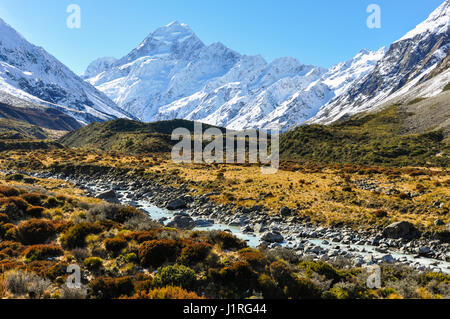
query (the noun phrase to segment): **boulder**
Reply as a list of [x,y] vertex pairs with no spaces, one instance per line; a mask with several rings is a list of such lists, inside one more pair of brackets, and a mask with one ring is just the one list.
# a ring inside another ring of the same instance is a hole
[[404,221],[400,221],[402,222],[398,222],[388,225],[383,231],[383,236],[387,238],[398,239],[405,239],[410,240],[415,239],[420,237],[420,233],[411,223]]
[[291,215],[292,212],[291,209],[285,206],[280,209],[280,213],[283,217],[287,217]]
[[437,226],[442,226],[446,224],[440,219],[436,219],[438,220],[435,220],[434,224]]
[[270,243],[281,243],[284,241],[284,237],[279,233],[278,232],[268,231],[263,234],[261,238],[263,240]]
[[190,216],[182,215],[175,215],[167,225],[167,227],[173,227],[185,230],[190,230],[196,227],[196,223]]
[[382,262],[387,263],[391,263],[395,262],[395,260],[393,256],[389,254],[385,254],[387,255],[383,255],[380,259]]
[[175,210],[182,209],[186,208],[186,202],[181,198],[178,198],[171,200],[167,203],[166,208],[170,210]]
[[97,197],[99,199],[105,200],[105,201],[113,203],[118,203],[119,201],[116,193],[114,190],[110,190],[99,194]]
[[213,225],[214,225],[214,220],[208,220],[200,219],[196,221],[196,227],[209,227]]

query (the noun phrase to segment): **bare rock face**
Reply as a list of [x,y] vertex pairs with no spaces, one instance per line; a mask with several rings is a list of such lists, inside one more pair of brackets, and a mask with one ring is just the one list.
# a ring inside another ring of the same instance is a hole
[[402,222],[397,222],[390,225],[386,227],[383,231],[383,236],[387,238],[398,239],[405,239],[410,240],[415,239],[420,237],[420,233],[415,227],[415,226],[410,223],[405,221],[400,221]]

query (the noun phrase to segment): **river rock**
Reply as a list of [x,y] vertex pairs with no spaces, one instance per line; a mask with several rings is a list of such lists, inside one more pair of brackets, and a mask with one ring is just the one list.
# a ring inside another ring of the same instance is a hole
[[279,233],[278,232],[268,231],[263,234],[261,238],[263,240],[270,243],[281,243],[284,241],[284,237]]
[[175,210],[182,209],[186,208],[186,202],[181,198],[178,198],[171,200],[167,203],[166,208],[170,210]]
[[110,191],[106,191],[101,193],[96,197],[99,199],[105,200],[105,201],[113,203],[118,203],[119,201],[117,197],[117,195],[115,191],[113,190],[108,190]]
[[398,222],[388,225],[383,231],[383,236],[387,238],[400,239],[398,238],[410,240],[413,239],[418,238],[420,237],[420,233],[411,223],[404,221],[400,221],[402,222]]
[[204,228],[205,227],[209,227],[213,225],[214,225],[214,221],[213,220],[209,220],[199,219],[196,222],[196,227],[200,227]]
[[167,227],[173,227],[186,230],[190,230],[196,227],[196,223],[190,216],[182,215],[175,215],[167,225]]
[[391,263],[395,262],[395,260],[393,256],[389,254],[385,254],[387,255],[384,255],[379,259],[383,262],[387,263]]
[[285,206],[280,209],[280,213],[283,217],[287,217],[291,215],[292,211],[291,213],[291,209]]

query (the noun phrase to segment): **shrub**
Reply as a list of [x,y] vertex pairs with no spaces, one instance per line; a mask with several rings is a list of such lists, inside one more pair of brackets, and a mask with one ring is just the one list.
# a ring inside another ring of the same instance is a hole
[[321,261],[315,262],[304,262],[300,263],[299,267],[305,270],[306,275],[311,276],[312,272],[314,272],[325,277],[327,279],[332,280],[333,284],[346,279],[347,275],[341,271],[337,270],[332,266],[326,263]]
[[64,254],[64,252],[61,248],[61,247],[54,245],[35,245],[29,247],[25,250],[24,254],[27,259],[33,259],[42,260],[55,257],[58,257]]
[[310,280],[306,278],[296,278],[286,286],[285,291],[286,295],[290,298],[297,299],[315,299],[320,298],[321,292],[319,288]]
[[182,249],[180,257],[180,262],[184,264],[189,265],[195,264],[203,261],[207,258],[211,251],[212,247],[210,244],[199,242],[194,242],[196,243],[192,243],[188,244]]
[[138,258],[136,254],[134,253],[130,253],[125,256],[125,260],[130,263],[134,263],[138,262],[139,259]]
[[41,298],[44,294],[49,289],[51,285],[50,281],[42,278],[34,274],[31,274],[27,272],[13,270],[6,274],[6,283],[8,290],[12,293],[17,295],[21,295],[28,294],[28,298]]
[[153,284],[156,286],[162,287],[167,286],[179,286],[183,288],[188,289],[193,287],[196,280],[196,274],[192,269],[182,265],[175,264],[159,268],[157,274],[154,278]]
[[68,249],[81,248],[85,246],[86,244],[85,240],[87,235],[92,234],[97,234],[102,231],[102,227],[98,225],[89,223],[81,223],[75,225],[71,227],[63,234],[61,238],[61,242],[64,247]]
[[142,266],[147,267],[152,267],[156,268],[160,266],[164,263],[168,261],[175,261],[178,256],[179,247],[177,242],[173,240],[153,240],[142,243],[139,247],[138,252],[139,259]]
[[86,267],[88,269],[92,271],[98,271],[103,265],[103,261],[101,258],[97,257],[89,257],[84,260],[84,264]]
[[0,224],[2,223],[6,223],[10,220],[9,219],[8,215],[1,213],[0,214]]
[[324,296],[325,298],[330,299],[357,299],[366,298],[367,294],[367,288],[361,286],[356,283],[346,282],[341,282],[334,285]]
[[158,238],[158,234],[161,230],[154,230],[150,231],[147,231],[131,232],[125,235],[124,236],[125,239],[130,240],[134,240],[138,242],[138,243],[142,243],[146,241],[157,240]]
[[121,205],[114,204],[104,203],[99,205],[98,205],[93,208],[89,210],[89,215],[96,219],[108,219],[119,223],[123,223],[131,219],[144,215],[144,213],[137,209],[131,206],[126,207]]
[[[7,205],[14,205],[16,209],[23,213],[27,208],[28,207],[28,203],[21,198],[16,196],[10,196],[12,197],[8,197],[0,198],[0,206]],[[9,213],[6,214],[10,215]]]
[[246,248],[239,251],[239,253],[240,257],[250,264],[253,269],[262,271],[267,264],[268,262],[266,256],[261,251],[254,249],[250,248]]
[[33,193],[26,193],[19,196],[31,205],[37,206],[41,206],[42,204],[42,197],[46,197],[39,194]]
[[104,240],[105,248],[109,251],[113,253],[113,255],[117,255],[121,253],[120,252],[128,246],[128,244],[126,240],[124,238],[120,237],[117,237],[108,239]]
[[42,213],[43,213],[45,209],[43,207],[35,206],[30,206],[32,207],[28,207],[26,211],[26,215],[30,216],[35,218],[42,217]]
[[7,255],[11,257],[15,257],[20,255],[24,249],[21,243],[17,242],[9,241],[2,241],[4,242],[0,242],[0,252]]
[[388,213],[386,211],[382,210],[375,210],[377,211],[373,211],[375,212],[373,213],[376,218],[384,218],[388,216]]
[[43,220],[33,219],[28,221],[22,222],[18,227],[19,235],[22,243],[29,245],[42,244],[49,240],[53,236],[54,236],[56,232],[53,224],[49,221]]
[[11,187],[5,186],[0,186],[0,194],[1,194],[8,197],[13,196],[19,196],[20,194],[19,190],[16,189]]
[[253,271],[248,263],[243,261],[239,261],[234,263],[230,266],[228,266],[220,270],[210,269],[209,276],[213,281],[232,288],[239,296],[248,291],[257,287],[257,274]]
[[279,285],[283,287],[289,284],[293,279],[291,272],[287,264],[281,261],[275,261],[269,266],[271,276]]
[[229,250],[237,250],[245,248],[247,245],[245,242],[239,239],[233,235],[227,232],[221,231],[212,231],[209,235],[213,243],[219,244],[218,245],[222,248],[220,249]]
[[89,286],[92,288],[92,292],[95,297],[103,299],[111,299],[130,295],[134,290],[133,282],[130,277],[126,276],[126,277],[115,278],[107,277],[99,277],[90,282]]
[[15,240],[19,237],[17,228],[14,224],[8,223],[6,224],[1,224],[0,227],[0,238],[4,239],[5,240]]
[[147,293],[142,291],[139,293],[133,296],[133,299],[157,299],[174,300],[178,299],[185,300],[205,299],[196,294],[195,292],[189,292],[179,287],[168,286],[163,288],[158,288],[151,290]]
[[21,174],[13,174],[6,176],[5,180],[8,181],[19,181],[19,182],[23,180],[24,178],[25,177]]
[[285,297],[283,291],[271,277],[265,274],[263,274],[259,276],[258,281],[258,287],[261,291],[263,295],[264,299],[277,299]]
[[48,197],[44,204],[44,206],[47,208],[56,208],[63,205],[65,203],[60,202],[57,198],[53,197]]

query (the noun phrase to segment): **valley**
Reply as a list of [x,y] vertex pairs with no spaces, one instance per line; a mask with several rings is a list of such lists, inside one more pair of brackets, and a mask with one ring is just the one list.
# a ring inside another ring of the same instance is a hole
[[[0,299],[450,299],[450,72],[449,45],[450,0],[445,0],[418,26],[388,46],[374,51],[362,49],[352,58],[328,68],[303,63],[290,56],[267,61],[260,55],[244,55],[218,42],[206,45],[187,24],[176,21],[153,30],[141,43],[121,58],[107,57],[94,60],[82,75],[77,75],[50,53],[31,43],[0,18]],[[71,284],[68,268],[79,270],[79,277]],[[183,148],[182,162],[178,146],[184,142],[195,147]],[[212,140],[222,142],[214,149]],[[379,276],[373,286],[373,274]]]

